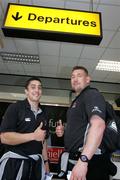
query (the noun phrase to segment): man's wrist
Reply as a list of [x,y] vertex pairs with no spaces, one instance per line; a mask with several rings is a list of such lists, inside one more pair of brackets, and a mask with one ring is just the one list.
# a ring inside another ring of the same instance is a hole
[[49,159],[45,159],[47,160],[44,160],[44,163],[49,163]]
[[31,141],[37,140],[35,138],[35,133],[33,133],[35,132],[31,133]]

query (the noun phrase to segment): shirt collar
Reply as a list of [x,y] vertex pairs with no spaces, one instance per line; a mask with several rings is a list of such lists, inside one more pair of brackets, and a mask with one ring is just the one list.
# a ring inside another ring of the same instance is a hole
[[[25,104],[27,108],[31,109],[31,104],[30,106],[28,99],[27,101],[27,97],[24,101],[25,101]],[[40,102],[38,106],[39,108],[40,110],[41,108]]]

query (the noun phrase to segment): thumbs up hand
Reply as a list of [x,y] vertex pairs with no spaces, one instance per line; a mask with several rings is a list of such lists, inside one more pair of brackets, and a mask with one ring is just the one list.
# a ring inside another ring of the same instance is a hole
[[57,123],[56,131],[55,131],[57,136],[60,137],[62,137],[64,133],[64,126],[62,124],[62,120],[59,120]]
[[34,132],[34,139],[37,141],[44,141],[46,134],[46,130],[42,130],[43,124],[43,122],[41,122],[39,126],[38,126]]
[[38,127],[41,129],[42,129],[43,125],[43,123],[42,121]]
[[57,120],[57,126],[62,126],[62,122],[61,118],[58,122]]

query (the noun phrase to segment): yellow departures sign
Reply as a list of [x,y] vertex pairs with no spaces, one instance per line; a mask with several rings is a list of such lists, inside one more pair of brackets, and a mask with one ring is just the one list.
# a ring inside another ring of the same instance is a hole
[[[66,41],[68,40],[64,40],[65,35],[67,35],[72,38],[71,42],[73,41],[74,43],[74,37],[77,36],[76,41],[79,36],[83,42],[84,43],[83,37],[88,36],[87,41],[88,38],[88,44],[90,44],[90,36],[94,36],[93,40],[97,39],[96,40],[95,44],[96,44],[100,43],[102,37],[101,18],[101,14],[97,12],[90,12],[74,10],[63,9],[53,8],[34,6],[27,5],[21,4],[15,4],[9,3],[8,6],[5,19],[4,20],[3,31],[6,36],[10,36],[8,35],[11,34],[11,30],[17,31],[15,32],[22,37],[26,37],[27,33],[24,34],[23,31],[28,31],[28,35],[30,31],[34,35],[35,30],[37,33],[37,37],[35,35],[35,38],[38,38],[39,35],[42,39],[42,35],[39,34],[38,36],[38,32],[42,34],[43,32],[43,40],[46,33],[46,38],[56,40],[56,39],[62,41]],[[91,42],[91,44],[94,44],[94,43]],[[22,33],[20,32],[22,29]],[[50,37],[51,34],[51,38]]]

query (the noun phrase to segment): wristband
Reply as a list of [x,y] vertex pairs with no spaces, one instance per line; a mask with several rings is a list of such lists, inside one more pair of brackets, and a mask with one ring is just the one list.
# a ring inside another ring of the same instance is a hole
[[49,159],[47,159],[43,161],[45,162],[43,163],[47,163],[48,162],[49,164]]

